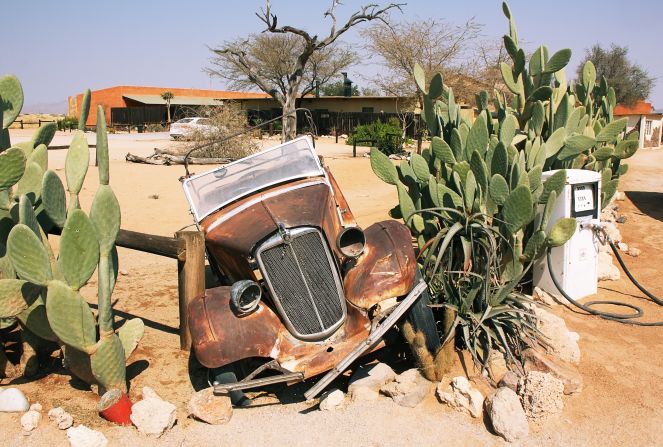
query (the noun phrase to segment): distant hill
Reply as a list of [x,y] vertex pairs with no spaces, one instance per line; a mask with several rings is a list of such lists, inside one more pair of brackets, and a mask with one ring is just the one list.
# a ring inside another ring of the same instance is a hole
[[22,113],[27,114],[66,114],[68,110],[68,104],[66,100],[62,101],[47,103],[38,103],[26,105],[25,104],[22,110]]

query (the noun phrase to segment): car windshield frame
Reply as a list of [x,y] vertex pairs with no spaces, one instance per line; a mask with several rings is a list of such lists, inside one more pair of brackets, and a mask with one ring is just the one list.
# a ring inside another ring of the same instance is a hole
[[264,150],[227,164],[221,167],[187,178],[183,183],[184,192],[195,220],[199,223],[206,217],[231,203],[272,186],[299,179],[315,177],[327,177],[325,172],[309,137],[304,136]]

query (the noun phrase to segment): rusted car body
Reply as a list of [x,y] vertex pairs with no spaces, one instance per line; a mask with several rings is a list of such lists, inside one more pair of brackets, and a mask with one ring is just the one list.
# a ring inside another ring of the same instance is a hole
[[[417,273],[416,262],[409,230],[401,224],[391,220],[376,223],[362,231],[358,226],[332,174],[323,166],[308,137],[302,137],[206,173],[189,178],[183,183],[196,223],[204,233],[210,264],[215,265],[225,285],[209,289],[189,304],[189,323],[195,355],[201,364],[209,368],[217,368],[247,359],[260,358],[278,365],[280,371],[300,374],[300,378],[308,378],[330,370],[366,339],[380,317],[413,289]],[[378,349],[382,344],[376,343],[365,351]]]

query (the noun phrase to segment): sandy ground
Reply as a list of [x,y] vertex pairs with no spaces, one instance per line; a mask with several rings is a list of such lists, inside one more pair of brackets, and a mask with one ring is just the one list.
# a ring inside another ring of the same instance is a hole
[[[132,399],[139,399],[141,386],[149,385],[178,407],[178,424],[158,441],[140,436],[135,429],[117,428],[97,417],[94,410],[98,398],[53,361],[51,374],[26,382],[1,383],[20,387],[32,401],[40,402],[46,410],[60,405],[73,414],[76,422],[103,431],[113,445],[258,445],[324,446],[339,445],[386,446],[410,444],[431,445],[504,445],[502,439],[489,433],[483,421],[473,420],[438,403],[432,395],[416,409],[401,408],[386,398],[367,404],[353,404],[333,413],[317,411],[314,405],[303,402],[302,394],[309,383],[261,397],[254,408],[236,410],[229,425],[211,426],[186,418],[186,406],[192,390],[188,373],[188,352],[179,351],[176,264],[171,260],[120,248],[121,274],[115,292],[117,321],[138,315],[147,325],[146,335],[128,363]],[[565,318],[569,327],[581,335],[582,358],[579,368],[586,384],[582,394],[565,398],[565,413],[538,425],[531,424],[531,435],[521,445],[579,445],[602,446],[663,444],[663,431],[659,428],[663,414],[660,399],[663,394],[663,332],[656,328],[635,328],[586,316],[560,306],[554,311]],[[184,172],[183,167],[137,165],[124,162],[126,151],[146,156],[155,147],[165,148],[171,144],[165,134],[117,134],[109,136],[111,151],[111,182],[122,207],[122,228],[167,236],[193,223],[178,179]],[[659,273],[660,252],[663,248],[663,151],[642,150],[629,162],[630,169],[621,186],[628,196],[618,211],[628,219],[621,229],[625,241],[642,249],[641,257],[625,259],[638,279],[656,294],[663,295],[663,279]],[[386,211],[396,203],[396,192],[373,176],[367,157],[351,158],[351,146],[334,145],[332,139],[321,139],[317,148],[335,175],[361,226],[387,218]],[[65,435],[45,422],[30,436],[22,435],[17,415],[0,414],[0,429],[6,445],[68,445]],[[642,294],[626,280],[600,283],[599,297],[624,300],[643,306],[650,320],[663,320],[663,310],[641,298]],[[91,167],[82,195],[82,205],[86,210],[96,189],[97,172]],[[65,151],[50,151],[49,165],[62,175]],[[30,131],[12,130],[12,142],[29,138]],[[82,293],[93,301],[96,285],[93,280]],[[72,136],[59,132],[53,144],[66,144]],[[203,172],[207,167],[195,166],[194,172]]]

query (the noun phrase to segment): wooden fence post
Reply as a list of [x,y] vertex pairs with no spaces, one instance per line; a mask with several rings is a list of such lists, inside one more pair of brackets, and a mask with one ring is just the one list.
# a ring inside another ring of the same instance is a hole
[[191,346],[191,337],[188,325],[188,305],[191,300],[205,292],[205,245],[203,233],[198,231],[180,231],[175,234],[179,244],[178,251],[178,286],[180,330],[180,346],[182,350],[189,350]]

